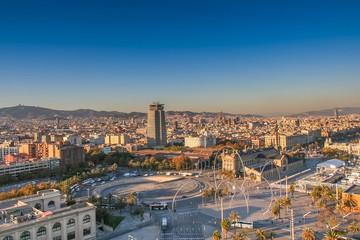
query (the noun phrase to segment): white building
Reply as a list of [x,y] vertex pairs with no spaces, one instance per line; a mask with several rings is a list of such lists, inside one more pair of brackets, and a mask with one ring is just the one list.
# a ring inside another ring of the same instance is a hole
[[0,239],[12,240],[16,239],[25,240],[59,240],[63,239],[88,240],[92,240],[96,239],[96,224],[95,211],[96,207],[92,204],[84,202],[67,207],[61,208],[60,201],[61,193],[57,190],[52,189],[40,191],[37,194],[8,200],[0,201]]
[[190,137],[186,137],[185,140],[185,146],[193,148],[202,146],[202,147],[206,148],[217,145],[216,144],[216,136],[212,135],[206,135],[208,136]]
[[71,143],[72,144],[76,145],[80,145],[82,144],[82,140],[81,136],[77,135],[73,135],[74,134],[70,135],[66,135],[64,138],[64,141],[67,141]]
[[334,159],[330,160],[317,164],[317,168],[318,167],[325,169],[335,169],[343,167],[345,165],[344,161],[342,161],[338,159]]
[[104,135],[93,134],[89,136],[89,140],[91,145],[93,144],[94,145],[100,145],[105,144],[105,135]]
[[10,147],[6,144],[1,144],[0,147],[0,161],[4,161],[5,157],[6,156],[10,154],[20,153],[19,152],[19,147]]
[[20,173],[25,172],[29,172],[37,170],[46,169],[53,169],[60,166],[60,159],[54,158],[48,158],[44,159],[40,159],[35,161],[31,161],[17,162],[16,164],[12,165],[0,165],[0,176],[2,175],[9,174],[13,176],[16,176]]

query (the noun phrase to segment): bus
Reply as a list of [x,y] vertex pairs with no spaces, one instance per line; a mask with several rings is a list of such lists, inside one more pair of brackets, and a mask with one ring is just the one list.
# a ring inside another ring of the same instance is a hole
[[162,202],[158,203],[159,202],[155,202],[151,204],[150,205],[150,209],[153,210],[163,210],[168,208],[167,204],[166,202]]
[[76,184],[70,187],[71,193],[75,192],[77,188],[78,190],[79,186],[80,185]]
[[161,224],[161,228],[164,232],[167,228],[167,224],[168,226],[167,221],[167,217],[162,217]]
[[233,222],[231,225],[232,227],[245,228],[253,229],[254,228],[254,224],[253,221],[240,220],[236,222]]

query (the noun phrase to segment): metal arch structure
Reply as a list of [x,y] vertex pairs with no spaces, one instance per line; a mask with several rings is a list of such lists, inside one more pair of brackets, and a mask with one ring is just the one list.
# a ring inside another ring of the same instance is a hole
[[235,191],[233,196],[232,194],[231,200],[229,206],[231,207],[233,200],[236,194],[236,189],[239,189],[242,193],[244,197],[247,209],[247,214],[249,214],[249,210],[248,197],[247,198],[246,194],[243,189],[238,186],[235,182],[233,183],[228,180],[224,179],[226,180],[222,180],[219,184],[215,190],[216,192],[220,186],[224,183],[226,183],[224,182],[231,184],[234,188],[235,186]]
[[[243,161],[240,155],[237,150],[230,146],[222,146],[217,152],[215,157],[214,160],[214,177],[215,189],[217,189],[216,178],[216,163],[218,156],[220,152],[221,151],[225,149],[229,149],[233,150],[235,154],[239,157],[240,161],[241,164],[244,172],[244,181],[245,183],[245,178],[247,177],[245,173],[245,166]],[[215,202],[216,200],[216,190],[215,192]]]
[[174,208],[175,200],[177,196],[181,189],[191,183],[195,182],[195,183],[199,184],[199,182],[193,179],[190,179],[193,181],[190,181],[184,184],[178,189],[173,198],[172,203],[172,209],[174,212]]

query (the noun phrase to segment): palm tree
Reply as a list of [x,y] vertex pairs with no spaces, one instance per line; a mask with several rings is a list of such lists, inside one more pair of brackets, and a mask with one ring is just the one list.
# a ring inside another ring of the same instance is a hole
[[302,236],[302,240],[316,240],[316,238],[314,234],[314,231],[312,229],[308,228],[304,228]]
[[256,232],[256,236],[258,240],[266,240],[267,238],[265,231],[261,229],[258,229]]
[[214,230],[213,236],[213,240],[221,240],[222,236],[221,238],[221,234],[217,229],[215,232]]
[[280,206],[277,204],[275,204],[272,209],[272,212],[275,218],[275,220],[276,220],[280,213]]
[[111,209],[113,200],[113,196],[110,192],[107,196],[108,200],[109,209]]
[[348,212],[347,207],[343,204],[339,203],[341,204],[337,204],[335,209],[336,213],[343,215],[347,214]]
[[291,194],[292,199],[295,191],[295,183],[294,182],[290,182],[290,185],[289,190]]
[[314,203],[317,198],[320,198],[321,194],[321,190],[322,190],[320,186],[318,186],[314,187],[314,188],[310,195],[313,201]]
[[348,194],[346,197],[345,201],[344,199],[344,204],[347,208],[348,206],[349,211],[354,210],[352,209],[356,208],[357,204],[355,200],[354,201],[353,196],[352,194]]
[[284,197],[283,201],[282,202],[284,207],[286,207],[286,214],[288,211],[288,209],[291,205],[291,201],[289,197]]
[[332,229],[330,230],[324,234],[324,236],[323,240],[337,240],[338,238],[338,231],[334,229]]
[[353,221],[349,224],[348,229],[349,231],[353,233],[353,235],[358,232],[359,232],[359,229],[355,222],[356,221]]
[[[229,221],[233,224],[240,220],[241,218],[237,211],[232,211],[229,216]],[[236,234],[236,225],[234,225],[234,228]]]
[[227,234],[230,228],[230,224],[229,220],[225,219],[221,222],[221,226],[223,233],[224,231],[225,237],[226,240],[227,238]]
[[317,200],[315,204],[315,206],[321,210],[326,209],[326,205],[323,199],[321,198]]
[[137,200],[136,202],[136,198],[133,192],[131,194],[130,192],[127,196],[127,200],[126,201],[128,205],[129,203],[130,209],[130,213],[132,209],[132,206],[136,204]]
[[240,233],[236,233],[233,238],[233,240],[245,240],[246,238],[246,236],[244,232],[238,232]]

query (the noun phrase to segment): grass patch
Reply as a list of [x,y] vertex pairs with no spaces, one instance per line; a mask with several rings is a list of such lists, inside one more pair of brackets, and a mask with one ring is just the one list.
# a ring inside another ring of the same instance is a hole
[[114,229],[120,224],[125,217],[123,216],[109,216],[108,220],[105,222],[104,223],[109,226],[110,226]]

